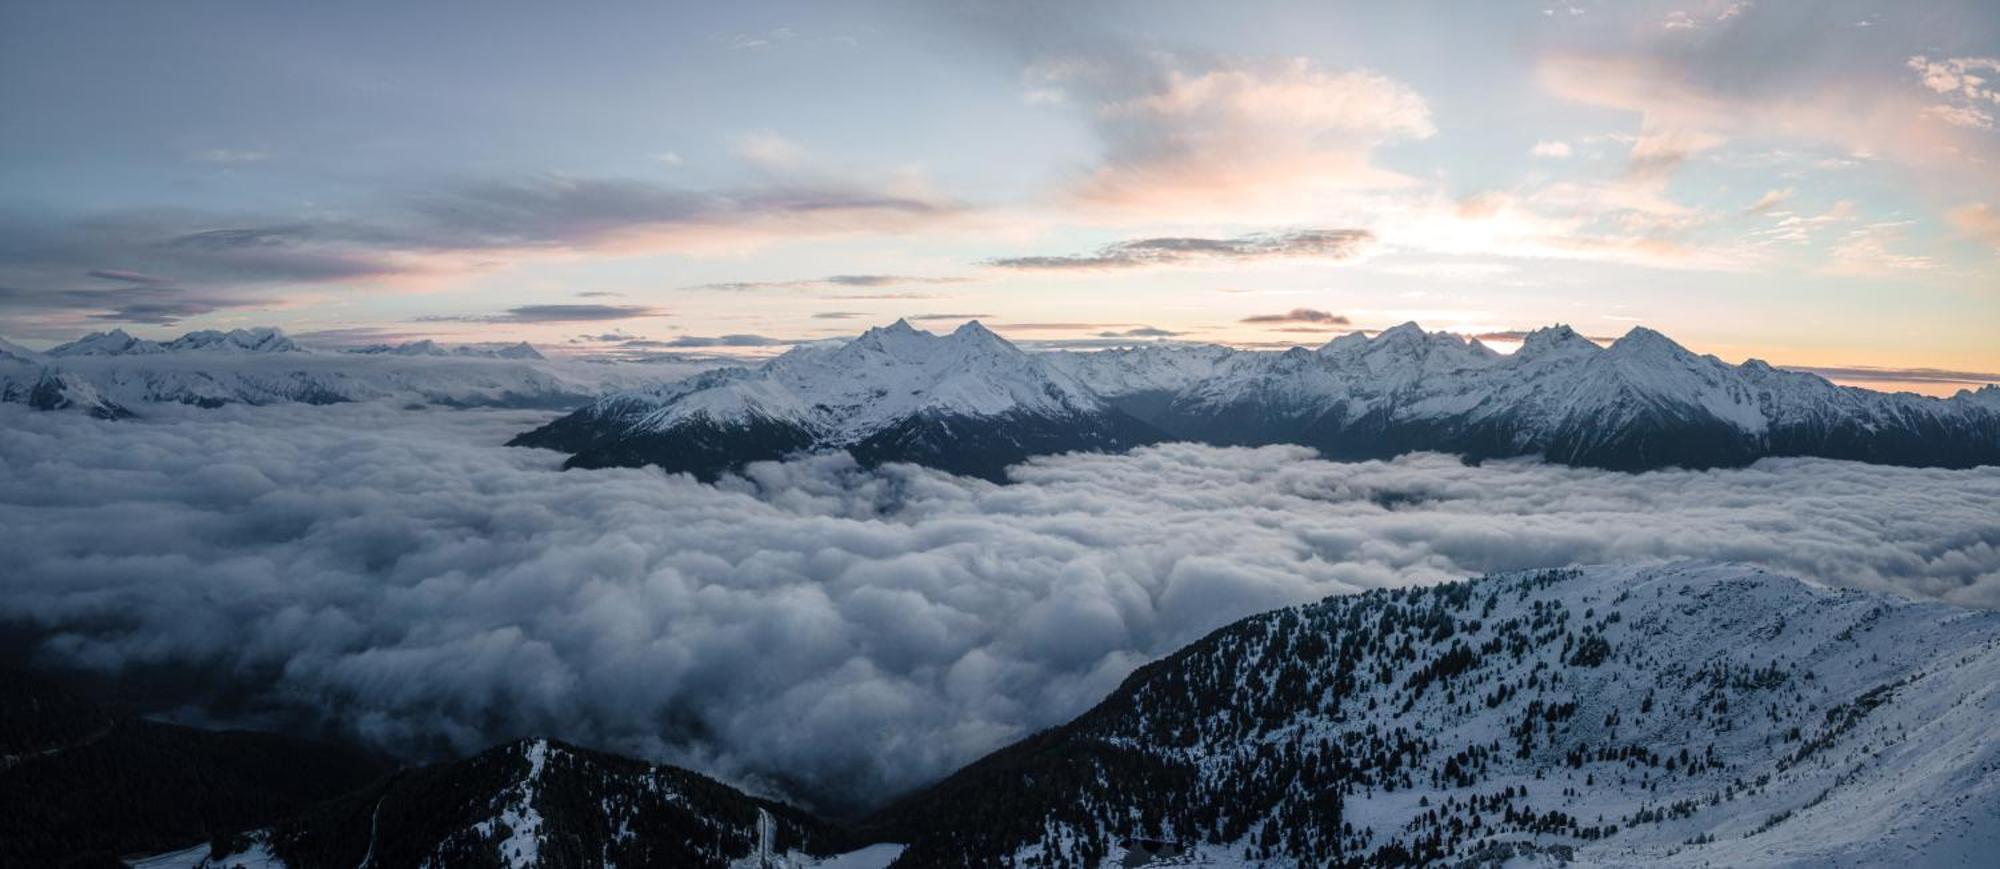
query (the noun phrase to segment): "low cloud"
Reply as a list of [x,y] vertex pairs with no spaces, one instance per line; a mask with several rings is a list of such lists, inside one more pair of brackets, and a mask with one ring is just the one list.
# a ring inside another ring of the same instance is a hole
[[766,347],[788,345],[798,342],[752,334],[726,334],[718,336],[683,336],[662,340],[635,339],[621,342],[621,347],[632,349],[674,349],[736,347]]
[[1509,460],[1475,467],[1435,454],[1352,464],[1322,462],[1301,448],[1225,449],[1186,445],[1036,460],[1005,487],[905,466],[866,472],[840,456],[758,466],[714,488],[644,469],[560,472],[561,454],[498,445],[549,416],[515,411],[407,412],[376,406],[160,409],[141,420],[109,423],[0,405],[0,626],[36,665],[150,678],[162,713],[217,724],[329,728],[414,757],[538,732],[681,764],[827,809],[850,809],[932,780],[999,745],[1087,710],[1136,667],[1241,616],[1330,594],[1443,581],[1488,570],[1691,557],[1746,561],[1838,586],[1886,590],[1986,607],[2000,605],[2000,468],[1955,471],[1770,459],[1743,470],[1622,474]]
[[544,323],[610,321],[662,316],[666,313],[650,306],[582,304],[544,304],[517,306],[499,314],[487,315],[437,315],[414,318],[419,322]]
[[1320,310],[1305,308],[1295,308],[1282,314],[1258,315],[1243,318],[1241,322],[1251,324],[1308,323],[1327,325],[1349,325],[1352,321],[1347,317]]
[[1132,240],[1109,245],[1092,254],[1003,258],[987,261],[989,266],[1006,269],[1033,270],[1106,270],[1296,258],[1343,260],[1357,256],[1375,243],[1375,235],[1364,229],[1316,229],[1284,233],[1247,235],[1230,238],[1161,237]]
[[878,274],[834,275],[820,278],[777,281],[720,282],[695,285],[684,288],[690,290],[748,291],[764,290],[831,290],[861,288],[882,288],[911,285],[942,285],[968,282],[969,278],[950,276],[917,276]]

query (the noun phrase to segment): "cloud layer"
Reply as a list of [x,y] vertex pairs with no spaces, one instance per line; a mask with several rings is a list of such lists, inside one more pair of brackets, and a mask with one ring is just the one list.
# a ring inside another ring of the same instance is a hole
[[0,625],[41,664],[129,674],[173,672],[183,696],[160,698],[161,708],[208,721],[327,726],[412,755],[538,732],[669,760],[831,809],[851,809],[930,780],[996,746],[1085,710],[1135,667],[1240,616],[1333,593],[1439,581],[1499,568],[1680,557],[1741,559],[1833,583],[2000,607],[2000,469],[1950,472],[1781,459],[1743,470],[1625,475],[1512,461],[1471,468],[1439,455],[1355,464],[1323,463],[1299,448],[1233,449],[1172,445],[1121,455],[1038,460],[1005,487],[909,467],[863,472],[841,457],[764,465],[714,488],[644,470],[558,471],[561,455],[497,445],[546,416],[514,411],[408,412],[373,406],[160,411],[149,419],[112,424],[0,406],[0,548]]
[[1122,269],[1155,266],[1297,258],[1344,260],[1361,254],[1375,242],[1374,234],[1364,229],[1315,229],[1273,234],[1257,234],[1228,238],[1167,237],[1138,239],[1115,243],[1089,255],[1032,256],[995,259],[987,264],[998,268],[1032,270],[1079,270]]

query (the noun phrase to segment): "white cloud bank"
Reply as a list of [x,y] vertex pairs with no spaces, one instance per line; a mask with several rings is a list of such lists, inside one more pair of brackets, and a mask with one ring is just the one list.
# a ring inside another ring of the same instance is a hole
[[153,419],[109,423],[0,406],[0,624],[43,665],[188,675],[228,691],[188,697],[181,716],[237,721],[286,713],[410,753],[539,732],[676,762],[836,809],[924,783],[1009,740],[1085,710],[1135,666],[1240,616],[1329,594],[1527,566],[1684,557],[1746,560],[1829,582],[2000,607],[2000,470],[1912,470],[1813,460],[1766,461],[1748,470],[1627,475],[1512,461],[1471,468],[1439,455],[1357,464],[1325,463],[1296,448],[1220,449],[1184,445],[1036,462],[1005,488],[907,467],[869,474],[833,457],[763,467],[715,489],[647,470],[557,471],[560,455],[496,445],[547,416],[517,411],[405,412],[370,406],[161,411]]

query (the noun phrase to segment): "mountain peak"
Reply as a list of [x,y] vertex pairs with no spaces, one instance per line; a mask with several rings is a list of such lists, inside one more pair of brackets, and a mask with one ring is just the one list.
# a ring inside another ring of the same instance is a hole
[[1365,332],[1357,330],[1336,337],[1320,347],[1318,352],[1331,355],[1340,355],[1355,352],[1367,346],[1370,340]]
[[966,322],[952,332],[950,337],[964,342],[973,342],[1006,347],[1012,349],[1013,345],[975,319]]
[[1672,357],[1693,356],[1691,352],[1662,333],[1643,326],[1635,326],[1611,345],[1610,350],[1626,356],[1641,355],[1662,355]]
[[1518,358],[1528,359],[1562,355],[1594,353],[1602,349],[1595,343],[1574,331],[1569,325],[1561,323],[1533,330],[1524,336],[1521,348],[1515,353]]
[[1384,330],[1377,334],[1373,340],[1377,342],[1389,342],[1415,339],[1419,340],[1429,335],[1416,321],[1408,321]]
[[119,327],[107,332],[92,332],[74,341],[59,345],[49,350],[48,355],[57,357],[70,356],[108,356],[163,352],[164,348],[156,342],[135,338]]

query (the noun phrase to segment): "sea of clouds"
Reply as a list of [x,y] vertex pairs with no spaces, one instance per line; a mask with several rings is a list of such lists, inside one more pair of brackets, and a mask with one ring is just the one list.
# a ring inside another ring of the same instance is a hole
[[380,406],[159,409],[146,419],[110,422],[0,405],[0,632],[36,666],[115,674],[160,673],[162,714],[209,723],[310,723],[415,757],[537,733],[674,762],[824,809],[853,811],[934,779],[1009,741],[1087,710],[1135,667],[1246,614],[1362,589],[1437,582],[1504,568],[1695,557],[1753,562],[1831,585],[1884,590],[1989,608],[2000,604],[2000,469],[1921,470],[1814,460],[1768,460],[1743,470],[1621,474],[1509,460],[1471,468],[1448,456],[1417,455],[1390,462],[1328,463],[1299,448],[1225,449],[1186,445],[1034,461],[1006,487],[911,467],[863,471],[841,456],[759,465],[714,487],[648,470],[558,471],[562,455],[499,445],[549,415],[522,411],[409,411]]

